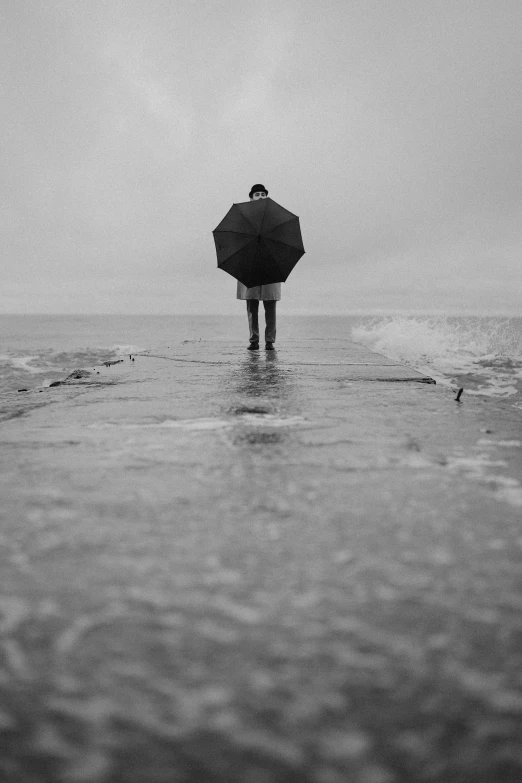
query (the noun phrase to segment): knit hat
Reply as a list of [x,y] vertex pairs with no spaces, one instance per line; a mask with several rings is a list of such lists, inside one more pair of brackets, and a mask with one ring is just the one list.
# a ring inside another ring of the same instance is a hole
[[253,194],[257,192],[264,191],[267,195],[268,197],[268,191],[263,184],[256,184],[254,185],[253,185],[249,194],[249,198],[252,198]]

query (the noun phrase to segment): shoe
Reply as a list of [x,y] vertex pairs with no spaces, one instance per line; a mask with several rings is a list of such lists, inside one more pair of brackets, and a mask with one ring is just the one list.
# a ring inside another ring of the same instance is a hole
[[248,345],[247,350],[259,350],[259,343],[257,342],[251,342],[249,346]]
[[273,343],[269,342],[266,342],[265,346],[265,350],[274,350],[274,348]]

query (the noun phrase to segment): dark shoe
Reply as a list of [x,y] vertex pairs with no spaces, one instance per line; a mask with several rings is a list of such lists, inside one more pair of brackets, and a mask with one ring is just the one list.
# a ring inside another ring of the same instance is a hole
[[266,342],[265,346],[265,350],[274,350],[274,346],[273,343],[269,342]]
[[259,343],[257,342],[251,342],[247,349],[248,350],[259,350]]

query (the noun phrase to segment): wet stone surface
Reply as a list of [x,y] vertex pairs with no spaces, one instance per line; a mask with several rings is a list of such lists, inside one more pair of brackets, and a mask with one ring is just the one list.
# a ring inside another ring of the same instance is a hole
[[[169,356],[137,355],[114,366],[89,368],[96,380],[10,397],[2,409],[19,413],[0,424],[0,779],[9,783],[135,783],[163,781],[353,783],[519,782],[522,772],[519,738],[522,711],[520,593],[520,424],[501,433],[493,405],[476,397],[456,406],[452,391],[418,381],[376,381],[374,370],[361,380],[363,351],[343,343],[336,346],[283,347],[269,355],[213,344],[174,348]],[[368,363],[393,373],[372,353]]]

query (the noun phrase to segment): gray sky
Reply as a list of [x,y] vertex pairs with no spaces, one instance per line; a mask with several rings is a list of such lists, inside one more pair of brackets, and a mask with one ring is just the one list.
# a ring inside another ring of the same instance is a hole
[[275,200],[300,216],[306,253],[283,288],[282,308],[289,313],[343,313],[378,310],[522,313],[522,3],[518,0],[231,0],[33,0],[4,0],[0,30],[2,185],[0,196],[2,273],[0,312],[239,313],[244,305],[235,300],[235,280],[217,269],[212,232],[233,202],[247,200],[251,184],[263,182]]

